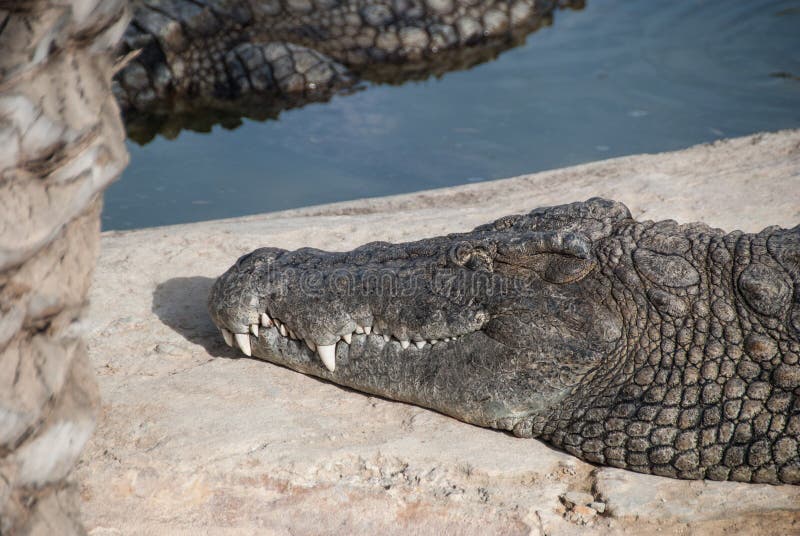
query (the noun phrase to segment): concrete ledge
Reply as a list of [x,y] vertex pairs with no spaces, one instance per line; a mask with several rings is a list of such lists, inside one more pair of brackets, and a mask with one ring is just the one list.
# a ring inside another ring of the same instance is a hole
[[[188,533],[239,534],[455,533],[462,534],[578,534],[590,527],[595,533],[698,531],[706,534],[800,531],[800,487],[680,481],[591,466],[539,443],[467,425],[431,411],[354,392],[264,362],[244,358],[226,346],[204,310],[211,281],[244,253],[265,244],[292,249],[307,246],[341,251],[371,240],[402,241],[467,229],[502,215],[600,195],[625,202],[638,219],[701,220],[719,228],[755,231],[772,224],[791,227],[800,223],[800,131],[786,131],[729,140],[671,153],[626,157],[516,178],[399,196],[349,202],[235,219],[126,232],[106,232],[91,295],[91,310],[82,327],[87,331],[90,355],[101,389],[103,406],[98,428],[75,473],[81,487],[83,515],[90,534]],[[569,490],[589,492],[607,507],[604,513],[567,511],[558,497]]]

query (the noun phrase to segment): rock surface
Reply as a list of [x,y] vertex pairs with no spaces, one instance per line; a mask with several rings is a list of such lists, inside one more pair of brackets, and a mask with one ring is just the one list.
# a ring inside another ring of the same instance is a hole
[[[800,487],[680,481],[591,466],[541,443],[467,425],[431,411],[358,393],[241,355],[226,345],[206,314],[205,301],[213,280],[242,254],[265,244],[294,249],[303,245],[343,251],[370,240],[401,241],[471,228],[505,214],[602,195],[627,203],[637,219],[702,220],[714,226],[755,232],[768,225],[794,226],[800,222],[800,130],[730,140],[673,153],[629,157],[505,180],[387,198],[364,200],[236,219],[103,235],[90,312],[84,323],[92,364],[98,376],[103,402],[98,428],[78,467],[83,515],[91,534],[181,533],[198,530],[213,534],[339,534],[356,533],[561,534],[665,531],[669,533],[800,533]],[[571,491],[583,504],[562,500]]]

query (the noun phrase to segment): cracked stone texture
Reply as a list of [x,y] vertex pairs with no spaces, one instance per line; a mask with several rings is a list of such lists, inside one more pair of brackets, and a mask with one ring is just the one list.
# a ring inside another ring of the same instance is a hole
[[73,3],[38,0],[0,2],[0,233],[0,534],[82,534],[76,489],[68,477],[94,427],[99,396],[84,344],[72,325],[83,312],[97,252],[102,190],[120,174],[128,159],[118,107],[111,93],[112,52],[129,21],[125,1],[91,0]]
[[[625,202],[637,219],[700,221],[729,230],[757,231],[770,224],[790,227],[800,222],[800,131],[786,131],[719,142],[672,153],[627,157],[510,179],[393,197],[349,202],[235,219],[103,235],[100,259],[91,294],[92,306],[83,326],[88,336],[90,358],[99,380],[103,403],[97,430],[77,467],[83,515],[91,534],[179,533],[199,530],[213,534],[331,534],[352,533],[565,534],[663,531],[667,533],[800,533],[800,487],[675,480],[592,466],[537,442],[471,426],[427,410],[362,394],[241,355],[226,345],[206,314],[205,300],[212,281],[242,254],[264,244],[293,249],[305,246],[345,250],[371,240],[402,241],[472,228],[502,215],[599,195]],[[594,503],[573,506],[560,497],[569,491],[591,493]]]

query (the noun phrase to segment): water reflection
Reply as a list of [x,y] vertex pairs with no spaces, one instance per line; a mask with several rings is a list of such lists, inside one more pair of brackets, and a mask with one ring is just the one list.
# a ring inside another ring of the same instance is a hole
[[[243,119],[251,119],[259,122],[277,119],[282,111],[314,103],[329,101],[333,96],[361,91],[369,87],[365,82],[383,85],[399,85],[408,82],[440,77],[449,72],[465,70],[494,59],[502,52],[524,44],[528,35],[545,26],[552,25],[552,8],[579,10],[585,8],[585,0],[561,0],[557,2],[535,2],[542,14],[531,14],[525,23],[500,35],[473,39],[466,45],[439,51],[434,48],[417,57],[379,57],[373,49],[367,50],[373,57],[367,61],[347,66],[347,72],[335,73],[334,79],[324,84],[308,84],[301,91],[291,92],[282,91],[275,86],[266,91],[252,91],[240,92],[229,88],[198,91],[177,92],[172,86],[162,91],[158,91],[158,69],[170,63],[164,58],[166,45],[161,41],[168,40],[170,36],[154,39],[148,35],[149,42],[142,42],[143,15],[138,14],[129,30],[125,45],[119,54],[130,54],[135,46],[141,46],[138,60],[148,66],[146,70],[139,68],[140,73],[132,73],[133,69],[127,68],[117,76],[115,90],[120,98],[129,138],[142,146],[159,134],[168,139],[175,139],[183,129],[208,134],[216,124],[229,131],[242,125]],[[137,83],[156,96],[140,107],[131,95],[130,85],[136,86],[137,81],[125,84],[137,74],[150,80]],[[308,40],[299,39],[299,43],[308,45]],[[174,74],[175,69],[169,64],[169,69]],[[151,30],[154,35],[159,30]]]
[[[232,132],[216,126],[210,135],[185,130],[172,141],[160,136],[144,147],[130,142],[131,161],[123,176],[106,191],[103,219],[104,229],[125,229],[224,218],[371,196],[380,196],[512,176],[628,154],[674,150],[721,138],[800,127],[800,82],[791,77],[800,75],[800,0],[733,2],[726,0],[678,0],[654,3],[650,0],[591,0],[584,10],[557,12],[554,26],[538,32],[521,45],[473,68],[402,85],[366,83],[368,89],[284,112],[277,121],[254,122],[232,113],[230,125],[244,124]],[[256,108],[251,114],[265,114],[266,108]]]

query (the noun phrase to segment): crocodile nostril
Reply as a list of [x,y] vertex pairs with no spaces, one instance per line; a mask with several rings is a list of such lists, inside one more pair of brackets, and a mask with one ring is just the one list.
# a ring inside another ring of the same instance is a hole
[[239,257],[235,263],[236,268],[239,269],[243,266],[241,265],[250,258],[251,258],[254,252],[250,252],[246,254]]

